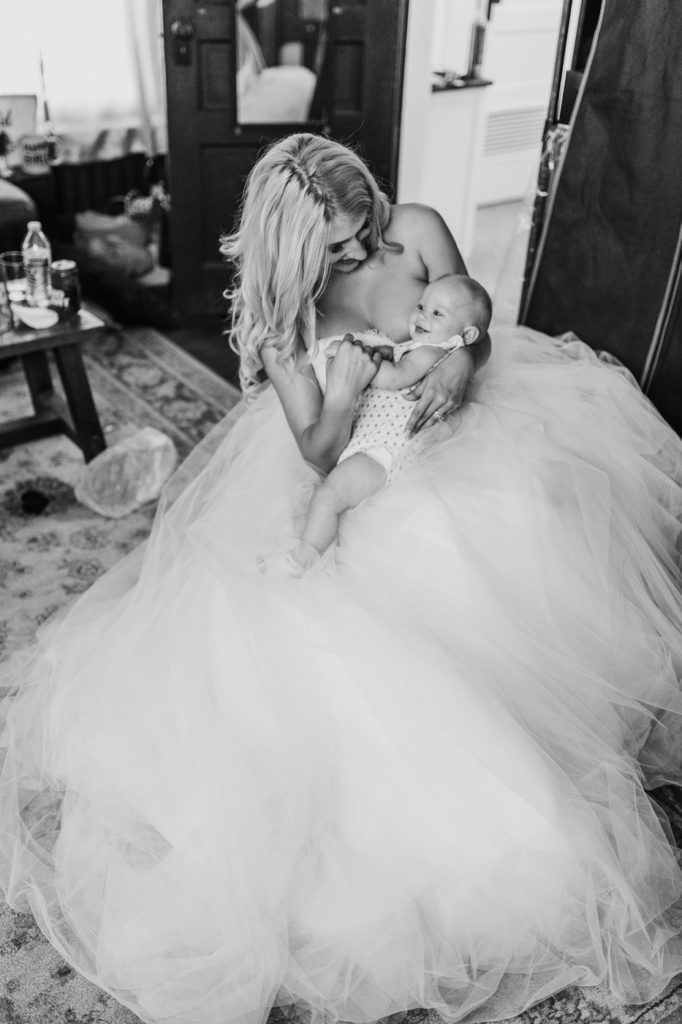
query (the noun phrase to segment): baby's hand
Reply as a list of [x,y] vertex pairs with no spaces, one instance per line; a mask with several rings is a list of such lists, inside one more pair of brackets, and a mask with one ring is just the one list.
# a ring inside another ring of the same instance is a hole
[[390,345],[382,344],[373,347],[374,351],[380,354],[382,360],[394,363],[394,348]]

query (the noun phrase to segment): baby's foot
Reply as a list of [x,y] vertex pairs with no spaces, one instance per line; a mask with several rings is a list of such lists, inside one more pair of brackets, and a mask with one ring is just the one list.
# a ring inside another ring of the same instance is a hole
[[319,560],[319,554],[316,549],[303,540],[299,540],[272,554],[263,558],[259,562],[259,570],[264,573],[284,576],[294,579],[301,579]]
[[291,552],[278,552],[260,559],[258,564],[259,570],[263,574],[283,576],[295,579],[301,578],[304,574],[305,570],[295,559]]

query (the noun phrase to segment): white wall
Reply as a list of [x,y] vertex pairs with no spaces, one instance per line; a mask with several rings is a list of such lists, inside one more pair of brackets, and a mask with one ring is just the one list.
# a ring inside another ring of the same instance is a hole
[[434,41],[452,29],[452,22],[442,20],[451,10],[439,0],[413,0],[409,8],[397,198],[399,202],[419,202],[435,207],[443,215],[466,260],[473,243],[476,169],[481,148],[480,133],[483,122],[481,114],[484,89],[480,88],[435,92],[431,89]]
[[436,0],[411,0],[409,6],[404,73],[397,197],[399,202],[416,201],[421,194],[421,187],[426,139],[428,113],[431,101],[430,81],[435,18]]
[[486,96],[486,119],[477,195],[479,205],[521,198],[534,180],[539,157],[544,123],[547,115],[563,0],[502,0],[493,6],[491,20],[488,27],[484,73],[494,81]]
[[[412,0],[409,13],[398,194],[399,201],[422,201],[441,208],[444,199],[457,223],[449,225],[459,239],[466,237],[472,207],[522,198],[532,183],[538,162],[543,127],[548,105],[563,0],[504,0],[491,6],[482,73],[494,83],[465,101],[465,92],[447,97],[431,93],[429,75],[434,68],[443,67],[464,75],[467,69],[471,28],[481,0]],[[468,179],[457,178],[463,161],[468,164]],[[432,160],[442,161],[440,171],[432,166]],[[465,195],[452,196],[454,189],[465,190]],[[463,108],[477,106],[475,114]],[[482,0],[482,9],[487,10],[487,0]]]
[[[432,47],[432,59],[434,67],[442,67],[454,70],[460,74],[466,74],[467,68],[471,26],[481,6],[480,0],[435,0],[435,5]],[[421,0],[412,0],[414,4]]]

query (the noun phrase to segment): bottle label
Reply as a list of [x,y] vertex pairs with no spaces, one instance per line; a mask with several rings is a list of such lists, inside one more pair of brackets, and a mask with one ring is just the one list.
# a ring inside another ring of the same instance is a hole
[[31,252],[24,252],[24,262],[26,274],[26,296],[28,305],[45,305],[49,304],[50,288],[50,261],[48,251],[34,250]]

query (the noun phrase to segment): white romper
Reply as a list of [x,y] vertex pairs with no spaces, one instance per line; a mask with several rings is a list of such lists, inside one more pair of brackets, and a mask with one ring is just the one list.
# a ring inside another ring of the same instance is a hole
[[[367,387],[359,397],[354,414],[351,440],[338,458],[338,463],[354,454],[361,452],[378,462],[387,472],[387,482],[396,474],[398,457],[402,454],[410,441],[406,431],[407,423],[414,409],[414,402],[404,397],[411,388],[391,389]],[[398,363],[407,352],[424,345],[441,348],[444,356],[465,344],[462,335],[455,335],[439,344],[411,339],[397,344],[385,335],[373,332],[354,332],[355,337],[370,345],[390,344],[394,351],[394,362]],[[335,338],[337,344],[340,339]]]

